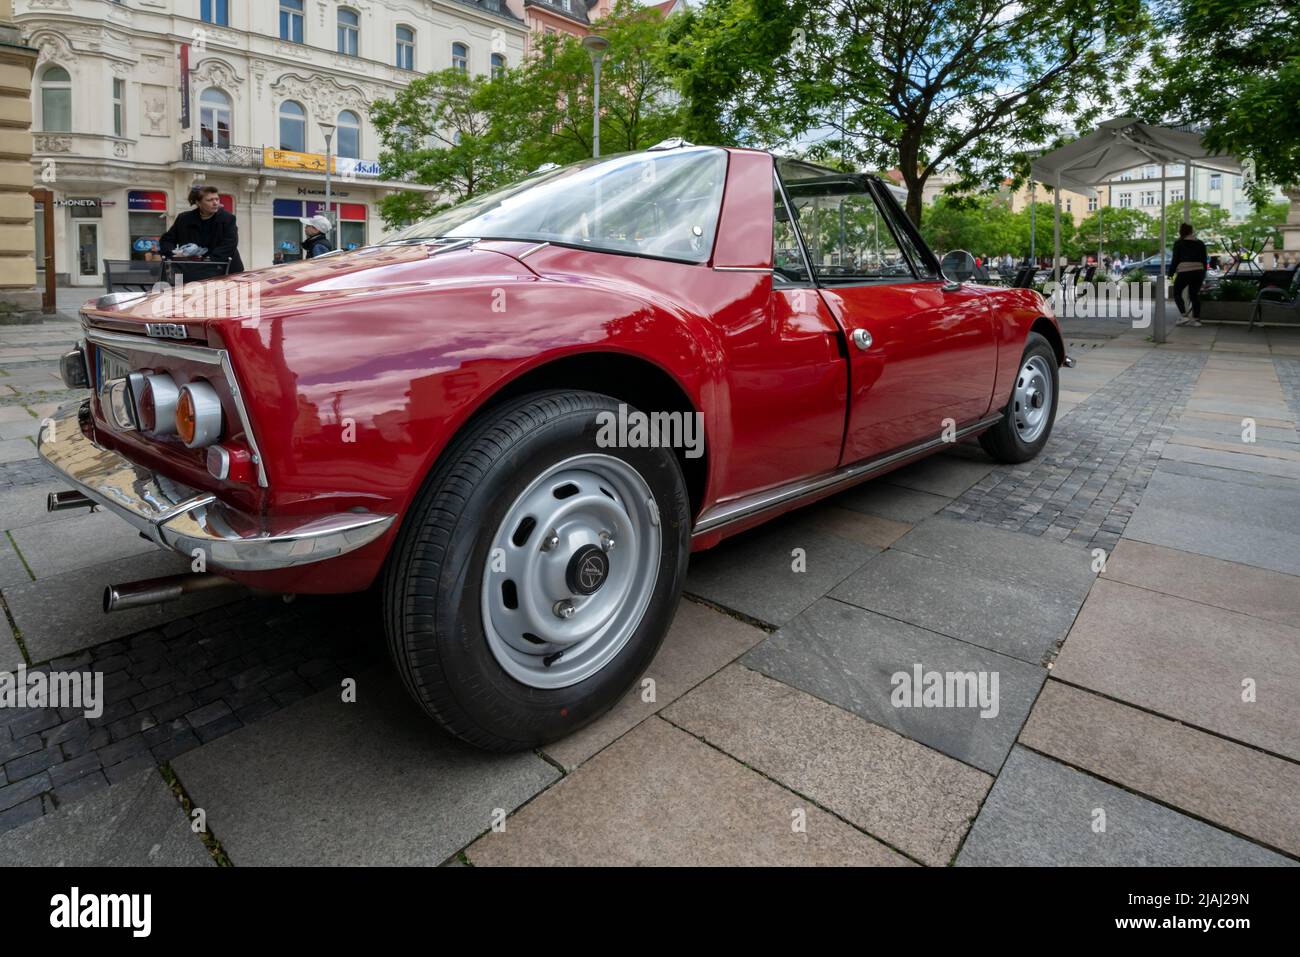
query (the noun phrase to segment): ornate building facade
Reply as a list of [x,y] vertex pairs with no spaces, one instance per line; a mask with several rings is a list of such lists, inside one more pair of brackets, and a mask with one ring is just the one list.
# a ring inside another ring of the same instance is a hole
[[[102,287],[105,260],[145,259],[174,215],[188,208],[187,195],[196,182],[219,187],[224,205],[238,216],[241,257],[249,269],[300,256],[300,217],[323,212],[325,133],[319,124],[334,124],[332,194],[339,228],[335,244],[353,246],[376,240],[385,232],[377,205],[391,190],[420,188],[379,178],[379,139],[367,116],[370,101],[391,95],[416,76],[451,67],[483,74],[521,62],[527,34],[521,0],[517,12],[501,0],[14,0],[14,19],[28,44],[40,51],[32,84],[34,184],[54,191],[56,268],[60,283]],[[35,247],[44,246],[39,215]]]

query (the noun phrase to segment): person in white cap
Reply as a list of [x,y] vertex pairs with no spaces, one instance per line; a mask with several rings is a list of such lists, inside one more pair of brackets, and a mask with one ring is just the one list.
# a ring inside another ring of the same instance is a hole
[[303,245],[307,258],[312,258],[334,250],[328,235],[331,229],[331,223],[327,217],[319,215],[299,219],[305,228],[305,237]]

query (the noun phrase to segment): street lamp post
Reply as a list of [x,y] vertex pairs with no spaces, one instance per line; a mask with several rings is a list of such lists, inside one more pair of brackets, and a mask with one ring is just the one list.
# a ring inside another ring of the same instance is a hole
[[330,242],[337,244],[337,224],[333,215],[331,199],[332,195],[331,186],[331,180],[332,158],[331,154],[332,138],[336,129],[336,124],[322,121],[317,124],[324,136],[326,145],[325,160],[325,215],[331,225],[331,233]]
[[599,100],[601,64],[604,55],[610,43],[606,38],[593,34],[582,39],[582,45],[588,52],[592,61],[594,77],[593,112],[593,157],[597,159],[600,155],[600,124],[599,113],[600,109]]

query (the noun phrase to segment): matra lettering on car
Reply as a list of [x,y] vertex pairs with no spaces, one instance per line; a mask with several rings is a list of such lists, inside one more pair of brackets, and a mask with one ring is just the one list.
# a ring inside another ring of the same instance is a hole
[[148,337],[163,338],[186,339],[189,335],[185,326],[177,323],[145,323],[145,332]]
[[[673,618],[692,552],[965,439],[977,439],[997,462],[1025,462],[1048,442],[1057,408],[1059,366],[1068,363],[1058,322],[1034,290],[973,285],[944,271],[883,181],[760,152],[668,142],[658,148],[552,168],[419,222],[372,247],[241,276],[256,293],[257,314],[195,318],[183,343],[156,338],[150,297],[83,308],[84,342],[61,362],[66,380],[89,394],[59,411],[40,432],[40,454],[72,485],[50,507],[104,504],[160,545],[194,559],[195,574],[106,587],[105,609],[131,607],[233,582],[284,593],[377,592],[390,653],[407,691],[429,715],[465,741],[499,752],[532,748],[571,733],[609,709],[649,666]],[[610,440],[608,423],[657,415],[683,424],[681,441]]]

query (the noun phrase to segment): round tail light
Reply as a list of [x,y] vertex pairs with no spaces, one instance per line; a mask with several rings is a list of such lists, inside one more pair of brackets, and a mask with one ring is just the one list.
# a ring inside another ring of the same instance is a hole
[[179,390],[169,375],[156,373],[142,376],[138,389],[134,374],[131,381],[141,430],[154,435],[167,435],[176,433],[175,414]]
[[220,400],[214,389],[206,382],[195,380],[182,387],[176,404],[175,421],[177,434],[188,447],[195,448],[211,445],[219,439],[222,431],[222,414]]

